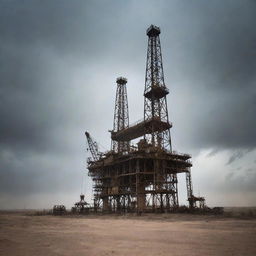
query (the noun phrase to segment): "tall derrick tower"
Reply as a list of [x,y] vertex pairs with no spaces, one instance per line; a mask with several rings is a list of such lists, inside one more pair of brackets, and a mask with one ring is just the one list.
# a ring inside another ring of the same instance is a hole
[[[116,81],[117,85],[114,115],[113,132],[118,132],[128,127],[129,125],[129,115],[128,108],[127,91],[126,89],[127,79],[123,77],[119,77]],[[113,151],[118,153],[123,152],[129,152],[129,150],[130,146],[129,141],[118,141],[112,140],[112,149]]]
[[[159,27],[152,25],[147,30],[148,42],[147,55],[145,80],[144,99],[144,122],[151,120],[162,121],[159,123],[155,122],[151,122],[146,134],[144,135],[144,139],[154,147],[167,151],[172,151],[170,129],[172,126],[169,121],[166,96],[169,92],[165,84],[160,40],[159,36],[161,32]],[[178,200],[177,174],[173,173],[167,174],[165,168],[159,168],[157,181],[159,182],[158,186],[156,185],[159,189],[167,188],[172,191],[168,199],[171,203],[172,206],[178,206]],[[159,165],[156,160],[155,166]]]
[[[172,150],[170,132],[171,125],[169,122],[166,96],[169,92],[165,84],[164,79],[164,74],[163,69],[161,49],[160,40],[159,33],[160,35],[160,28],[152,25],[147,29],[148,43],[147,55],[146,70],[145,82],[144,99],[144,121],[151,119],[154,120],[159,120],[163,122],[163,123],[152,122],[147,132],[144,137],[150,143],[154,146],[167,150]],[[168,124],[165,127],[162,123]]]

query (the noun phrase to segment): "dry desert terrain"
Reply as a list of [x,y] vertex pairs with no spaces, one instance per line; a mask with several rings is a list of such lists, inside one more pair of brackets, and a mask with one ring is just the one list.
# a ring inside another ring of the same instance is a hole
[[238,218],[179,214],[147,215],[138,217],[134,216],[70,216],[59,217],[57,216],[35,216],[22,213],[12,213],[2,212],[0,215],[0,255],[7,256],[61,256],[59,255],[72,256],[81,255],[86,256],[121,255],[138,256],[149,255],[194,256],[256,256],[256,218],[244,219]]

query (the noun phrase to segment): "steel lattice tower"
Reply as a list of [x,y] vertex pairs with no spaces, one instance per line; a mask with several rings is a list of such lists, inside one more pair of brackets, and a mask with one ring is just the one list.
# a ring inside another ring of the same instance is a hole
[[[152,25],[147,29],[148,43],[147,55],[146,70],[145,82],[144,99],[144,120],[154,119],[162,121],[169,124],[166,96],[169,92],[165,84],[164,80],[164,76],[162,60],[161,48],[159,35],[160,33],[160,28]],[[154,126],[158,125],[153,122],[150,128],[152,130],[146,133],[150,135],[145,135],[145,139],[154,146],[159,147],[166,150],[172,150],[170,132],[170,128],[166,129],[160,129]]]
[[[149,120],[156,120],[161,121],[169,125],[169,128],[159,127],[159,123],[151,122],[150,130],[144,135],[144,138],[155,147],[157,147],[168,151],[172,151],[171,138],[170,131],[171,125],[169,122],[167,104],[166,96],[169,92],[165,84],[160,40],[159,36],[161,32],[159,27],[152,25],[147,29],[148,43],[147,53],[146,70],[145,80],[144,101],[144,121]],[[169,200],[173,206],[178,205],[178,199],[177,176],[175,173],[167,175],[163,169],[162,177],[168,180],[166,185],[161,185],[158,187],[165,187],[172,191],[173,191]]]
[[[117,85],[116,96],[115,105],[114,116],[113,131],[116,132],[120,131],[128,127],[129,125],[128,101],[127,98],[127,91],[126,89],[127,79],[123,77],[119,77],[116,81]],[[129,152],[129,150],[130,146],[129,141],[116,141],[112,140],[112,150],[118,153],[121,152]]]

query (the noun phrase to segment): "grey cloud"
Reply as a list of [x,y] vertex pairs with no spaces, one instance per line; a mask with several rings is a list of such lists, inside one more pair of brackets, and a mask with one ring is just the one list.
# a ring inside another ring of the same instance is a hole
[[214,149],[206,155],[208,156],[206,157],[211,157],[216,155],[219,151],[219,149]]
[[[254,28],[255,24],[256,7],[253,1],[238,2],[230,1],[223,2],[215,1],[213,3],[201,4],[199,9],[192,3],[183,5],[182,15],[183,19],[179,24],[179,30],[168,35],[168,41],[171,42],[165,58],[168,62],[169,87],[174,95],[171,102],[171,106],[174,125],[174,130],[176,126],[181,130],[176,138],[182,141],[178,145],[187,143],[191,148],[198,147],[213,147],[234,149],[238,147],[243,148],[255,148],[256,143],[254,133],[256,126],[254,115],[256,108],[256,81],[255,70],[256,66],[255,49],[256,33]],[[167,7],[166,13],[172,12]]]
[[228,165],[239,159],[241,159],[244,155],[245,153],[244,152],[240,150],[240,151],[235,152],[229,159],[227,163],[227,165]]
[[222,190],[231,191],[238,191],[242,193],[246,191],[252,192],[256,192],[255,181],[256,183],[256,172],[255,170],[246,174],[238,174],[233,172],[229,173],[226,177],[224,186],[223,186]]
[[251,168],[249,168],[244,171],[248,172],[252,172],[256,170],[252,168]]

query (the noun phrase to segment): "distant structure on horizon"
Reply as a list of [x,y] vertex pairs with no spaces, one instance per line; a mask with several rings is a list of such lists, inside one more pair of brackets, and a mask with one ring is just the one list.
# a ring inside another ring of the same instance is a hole
[[[152,25],[147,29],[148,42],[144,96],[144,115],[143,120],[129,126],[129,117],[126,85],[128,80],[122,76],[116,79],[117,86],[115,104],[113,129],[111,132],[111,150],[103,154],[98,151],[97,143],[93,140],[87,131],[86,135],[89,147],[93,157],[87,159],[89,174],[94,183],[93,187],[94,193],[94,208],[96,211],[113,212],[168,212],[175,211],[179,208],[178,191],[178,179],[177,174],[184,173],[186,177],[187,196],[190,208],[196,208],[199,201],[199,207],[203,208],[206,200],[202,197],[194,197],[190,169],[192,166],[190,154],[183,154],[173,151],[172,147],[170,131],[172,124],[169,120],[167,104],[167,97],[169,91],[165,84],[164,77],[160,39],[160,28],[156,26]],[[140,139],[135,147],[131,145],[131,141],[135,139]]]

